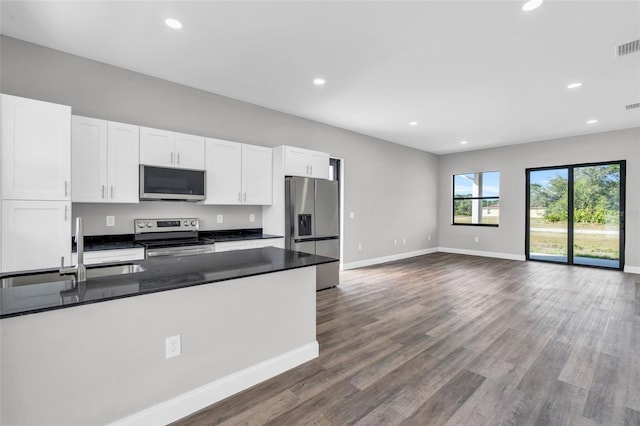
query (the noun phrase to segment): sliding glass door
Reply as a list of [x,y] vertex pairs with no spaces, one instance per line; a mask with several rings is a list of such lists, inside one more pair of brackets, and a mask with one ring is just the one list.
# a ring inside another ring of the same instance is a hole
[[625,162],[615,162],[532,169],[527,169],[527,222],[526,251],[527,259],[620,269],[623,267],[624,227],[623,219],[624,205],[624,190]]

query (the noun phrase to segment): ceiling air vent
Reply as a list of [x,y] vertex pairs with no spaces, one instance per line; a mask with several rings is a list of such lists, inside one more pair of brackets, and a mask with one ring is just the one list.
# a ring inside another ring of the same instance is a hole
[[633,103],[635,104],[630,104],[625,106],[626,110],[630,110],[640,108],[640,103]]
[[635,40],[618,46],[617,49],[617,54],[618,56],[622,56],[636,52],[640,51],[640,38],[639,40]]

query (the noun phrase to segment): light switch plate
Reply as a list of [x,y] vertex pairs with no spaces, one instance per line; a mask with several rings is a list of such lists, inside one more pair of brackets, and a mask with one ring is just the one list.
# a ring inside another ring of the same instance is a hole
[[217,223],[223,223],[223,216],[222,214],[218,214],[217,217]]
[[107,227],[111,227],[115,226],[115,216],[106,216],[106,225]]
[[351,212],[350,211],[349,216],[350,219],[354,219],[355,217],[355,212]]
[[249,217],[249,222],[255,222],[255,214],[250,214]]

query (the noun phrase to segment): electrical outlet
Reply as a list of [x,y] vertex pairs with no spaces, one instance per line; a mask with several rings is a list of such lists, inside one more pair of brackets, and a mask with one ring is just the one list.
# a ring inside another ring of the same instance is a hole
[[181,354],[181,335],[174,335],[176,336],[166,337],[166,359],[168,359],[182,355]]
[[394,245],[397,245],[397,240],[394,240]]
[[354,219],[355,217],[355,212],[351,212],[350,211],[349,216],[350,219]]
[[477,236],[474,237],[474,242],[478,243],[479,241],[479,237]]
[[255,214],[250,214],[249,217],[249,222],[255,222]]
[[358,243],[358,250],[362,250],[362,244],[360,243]]
[[406,245],[406,243],[407,239],[405,238],[403,238],[403,244]]
[[428,235],[428,241],[432,240],[431,239],[431,235]]
[[106,216],[106,225],[107,227],[111,227],[115,226],[115,216]]
[[217,223],[223,223],[223,216],[222,214],[218,214],[217,217]]

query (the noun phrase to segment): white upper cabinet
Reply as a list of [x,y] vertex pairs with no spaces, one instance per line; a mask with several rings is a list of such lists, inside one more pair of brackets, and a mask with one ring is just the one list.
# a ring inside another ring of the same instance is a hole
[[169,131],[144,127],[140,127],[140,164],[164,167],[173,167],[175,159],[174,146],[174,133]]
[[181,168],[203,170],[205,167],[205,160],[204,155],[205,139],[204,137],[178,133],[175,133],[175,147],[174,166]]
[[108,202],[117,203],[139,203],[139,127],[134,125],[114,122],[108,122],[108,155],[107,159],[108,181],[108,192],[107,196]]
[[295,147],[285,146],[285,175],[290,176],[296,176],[329,179],[329,154]]
[[300,148],[286,146],[285,149],[285,175],[294,176],[309,176],[309,171],[308,150]]
[[176,133],[164,130],[140,127],[140,164],[163,167],[169,167],[204,170],[204,137]]
[[70,200],[71,186],[71,107],[7,95],[2,95],[2,195],[3,199],[26,200]]
[[207,138],[205,148],[206,192],[207,194],[205,204],[210,204],[233,205],[242,203],[242,144],[222,140]]
[[71,203],[67,201],[4,200],[2,206],[2,272],[7,272],[60,267],[60,258],[64,256],[64,265],[70,265],[71,259]]
[[308,157],[310,172],[310,177],[317,178],[325,179],[329,179],[330,171],[330,159],[328,153],[314,151],[310,151]]
[[272,204],[272,160],[273,156],[271,148],[242,144],[242,190],[243,204],[256,205],[268,205]]
[[206,155],[207,197],[204,204],[239,205],[237,204],[266,205],[272,204],[272,150],[268,148],[215,139],[206,138]]
[[106,202],[107,172],[107,121],[78,116],[72,116],[72,153],[72,202]]
[[73,181],[72,202],[94,202],[139,203],[138,173],[139,155],[139,130],[137,126],[85,117],[73,116],[72,121],[72,175]]

